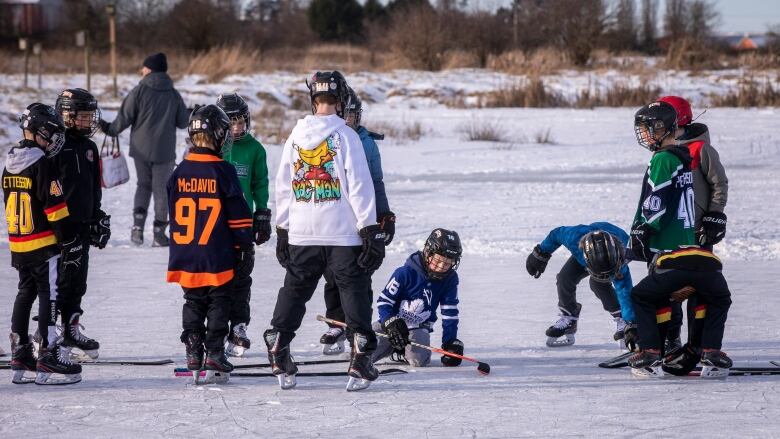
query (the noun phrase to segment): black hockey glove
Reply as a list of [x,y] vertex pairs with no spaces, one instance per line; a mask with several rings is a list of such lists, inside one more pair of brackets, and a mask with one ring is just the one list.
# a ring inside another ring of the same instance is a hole
[[253,247],[247,247],[247,248],[235,250],[235,262],[234,269],[236,278],[245,278],[251,275],[254,267],[255,252]]
[[693,371],[700,360],[701,355],[687,343],[685,345],[671,351],[664,356],[662,368],[665,372],[678,376],[687,376],[689,372]]
[[401,318],[397,316],[393,316],[382,323],[382,327],[387,336],[390,343],[394,350],[399,351],[404,351],[405,347],[409,344],[409,330],[405,321]]
[[290,256],[288,237],[288,230],[277,227],[276,230],[277,237],[276,252],[276,257],[280,264],[283,268],[287,268],[287,266]]
[[630,235],[631,244],[631,248],[635,259],[648,262],[651,262],[654,255],[649,245],[649,239],[652,232],[650,227],[647,224],[643,223],[641,224],[637,224],[632,227]]
[[98,123],[100,129],[103,133],[109,135],[110,123],[103,119],[100,119]]
[[110,238],[111,233],[110,226],[110,215],[105,214],[102,210],[98,210],[98,213],[90,225],[90,241],[91,245],[101,249],[105,248]]
[[[442,349],[458,355],[463,355],[464,351],[464,346],[463,342],[456,338],[442,345]],[[440,358],[442,363],[445,367],[453,367],[458,366],[462,363],[462,359],[444,355]]]
[[382,230],[378,224],[365,227],[360,230],[359,234],[363,241],[361,254],[358,257],[357,262],[360,267],[369,272],[376,270],[380,267],[385,256],[385,241],[386,233]]
[[259,209],[254,212],[253,219],[253,231],[255,244],[260,245],[268,241],[271,235],[271,209]]
[[385,245],[389,245],[392,241],[394,236],[395,230],[396,216],[392,211],[388,211],[379,215],[377,223],[378,222],[380,229],[386,233]]
[[539,278],[546,268],[548,262],[551,257],[551,253],[546,253],[541,250],[540,245],[536,245],[526,261],[526,268],[529,274],[535,278]]
[[70,239],[61,243],[61,262],[62,266],[65,270],[72,271],[78,270],[80,266],[83,252],[83,243],[79,235],[75,235]]
[[711,246],[717,244],[725,237],[727,221],[727,218],[725,214],[721,212],[708,212],[703,215],[700,228],[697,232],[699,244],[703,246]]
[[637,351],[638,338],[637,331],[637,325],[633,323],[628,323],[624,330],[624,342],[626,346],[629,351]]

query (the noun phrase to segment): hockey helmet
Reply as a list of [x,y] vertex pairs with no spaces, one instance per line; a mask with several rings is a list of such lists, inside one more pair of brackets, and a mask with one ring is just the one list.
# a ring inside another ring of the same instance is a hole
[[244,130],[239,134],[234,136],[234,141],[242,138],[249,132],[251,117],[249,112],[249,108],[245,100],[241,96],[236,93],[231,94],[220,95],[216,103],[217,106],[222,109],[232,122],[243,119],[244,123]]
[[[432,231],[425,243],[423,250],[423,265],[426,271],[428,278],[434,280],[442,280],[452,272],[458,268],[462,253],[462,247],[459,235],[455,232],[441,228],[437,228]],[[435,255],[439,255],[451,260],[453,264],[445,271],[441,272],[429,270],[429,262]]]
[[[356,93],[352,88],[348,86],[348,96],[344,111],[344,117],[347,122],[348,120],[348,125],[356,129],[360,126],[361,122],[362,114],[362,102]],[[352,117],[352,121],[351,126],[349,120],[350,116]]]
[[34,103],[29,105],[19,117],[19,125],[22,129],[30,132],[46,140],[49,144],[45,147],[43,147],[46,157],[53,157],[61,150],[65,142],[64,132],[65,126],[60,115],[50,106],[40,103]]
[[[58,95],[55,105],[56,112],[60,114],[66,127],[74,130],[88,137],[93,136],[99,125],[100,115],[100,111],[98,107],[98,103],[94,96],[86,90],[81,88],[65,89]],[[82,123],[80,127],[78,121],[80,111],[89,113],[88,120],[86,126]]]
[[226,154],[232,145],[232,133],[230,120],[223,110],[216,105],[210,104],[196,108],[190,116],[188,131],[191,140],[195,134],[202,133],[206,134],[212,140],[216,152],[222,155]]
[[678,96],[665,96],[658,99],[659,102],[665,102],[671,105],[675,110],[677,114],[677,123],[678,127],[683,127],[691,123],[693,118],[691,104],[685,99]]
[[677,129],[677,114],[673,106],[665,102],[654,102],[640,108],[635,115],[634,129],[638,143],[643,147],[653,152],[659,150],[662,143],[668,136],[673,135]]
[[579,247],[582,251],[586,264],[586,268],[592,279],[596,281],[605,283],[612,281],[625,263],[625,251],[623,245],[618,238],[611,234],[600,230],[596,230],[586,234],[579,240]]
[[316,109],[314,103],[316,97],[322,95],[332,95],[341,106],[337,110],[338,116],[343,117],[345,107],[348,101],[348,87],[345,77],[338,71],[328,71],[322,72],[318,71],[312,75],[310,80],[306,81],[306,85],[309,90],[312,107],[312,114],[316,113]]

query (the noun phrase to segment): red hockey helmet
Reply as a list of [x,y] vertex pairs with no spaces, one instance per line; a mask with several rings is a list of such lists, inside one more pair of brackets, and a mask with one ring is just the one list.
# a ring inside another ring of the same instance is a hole
[[686,126],[692,122],[692,110],[689,101],[679,96],[665,96],[658,99],[658,101],[670,104],[675,110],[677,114],[677,125],[680,127]]

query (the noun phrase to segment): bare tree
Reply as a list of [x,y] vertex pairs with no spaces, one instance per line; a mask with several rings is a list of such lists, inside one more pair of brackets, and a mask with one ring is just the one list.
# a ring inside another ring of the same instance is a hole
[[688,15],[688,3],[684,0],[666,0],[666,8],[664,16],[664,26],[665,36],[670,37],[674,42],[687,36],[688,32],[688,25],[687,21]]
[[635,4],[634,0],[619,0],[614,14],[615,18],[614,22],[607,35],[607,46],[613,50],[628,50],[636,48],[638,39],[638,35],[636,23],[636,17]]
[[639,40],[640,45],[642,49],[648,52],[654,52],[656,48],[657,28],[658,5],[657,0],[642,0],[641,21],[641,34]]
[[706,0],[694,0],[690,3],[689,10],[689,32],[692,39],[700,41],[708,40],[712,35],[714,27],[719,18],[716,8],[712,3]]
[[390,27],[387,34],[392,49],[408,61],[413,67],[428,70],[440,70],[443,64],[445,52],[448,48],[451,39],[447,32],[448,27],[441,15],[434,9],[429,6],[413,6],[402,8],[393,13]]
[[574,64],[580,66],[586,65],[590,59],[591,53],[598,43],[605,30],[608,18],[603,0],[557,0],[553,3],[551,16],[559,26],[558,38],[559,46],[567,53]]

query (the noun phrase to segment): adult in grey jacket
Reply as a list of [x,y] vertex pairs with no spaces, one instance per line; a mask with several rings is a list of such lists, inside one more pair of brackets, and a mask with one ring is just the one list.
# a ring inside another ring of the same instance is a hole
[[134,159],[137,176],[137,185],[133,207],[134,223],[131,234],[131,241],[138,245],[143,244],[143,231],[150,201],[153,193],[154,199],[153,246],[168,246],[168,238],[165,234],[165,229],[168,223],[166,183],[175,165],[176,128],[187,128],[189,113],[179,92],[174,89],[173,82],[167,73],[167,59],[163,53],[157,53],[146,58],[143,64],[141,81],[124,99],[115,120],[110,123],[101,120],[101,128],[107,135],[116,136],[131,125],[129,156]]
[[705,124],[692,122],[692,110],[689,102],[682,97],[674,96],[665,96],[658,100],[671,104],[677,112],[679,129],[677,133],[677,138],[681,144],[687,145],[693,160],[691,164],[694,179],[695,221],[696,238],[700,245],[710,248],[722,240],[726,231],[726,217],[724,210],[727,202],[728,188],[728,180],[717,150],[711,145],[708,128]]

